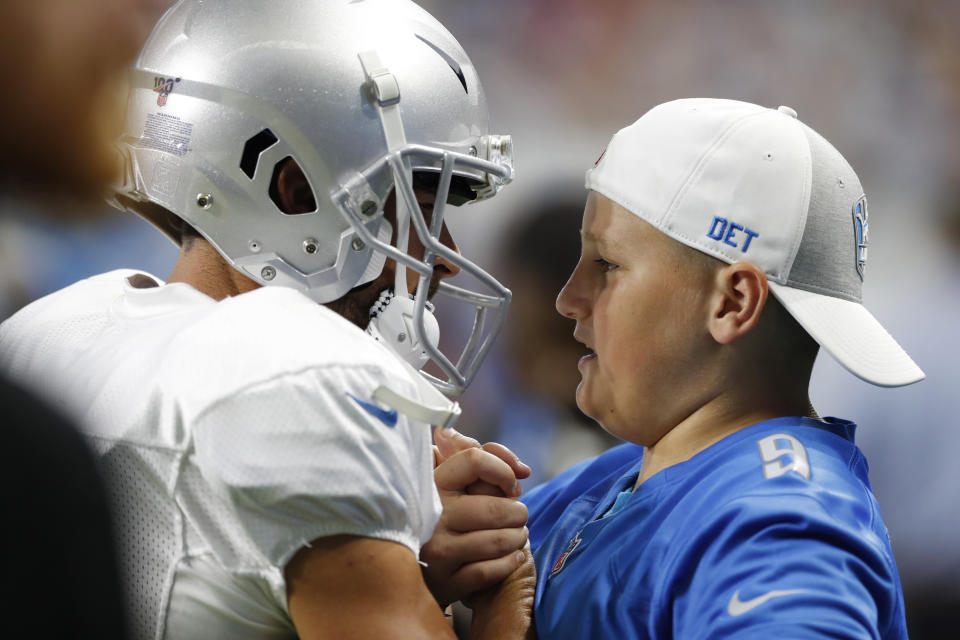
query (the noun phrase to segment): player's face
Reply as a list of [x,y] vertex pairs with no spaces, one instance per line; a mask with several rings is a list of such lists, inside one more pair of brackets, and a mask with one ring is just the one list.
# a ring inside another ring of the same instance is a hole
[[[460,271],[459,267],[438,256],[434,264],[434,272],[430,285],[430,297],[432,298],[440,280],[456,275]],[[435,193],[430,190],[416,188],[415,193],[427,226],[431,224],[435,199]],[[420,238],[415,231],[411,221],[408,242],[408,253],[417,260],[423,259],[425,250]],[[445,222],[442,226],[439,241],[446,246],[458,252],[457,246],[453,239]],[[420,275],[408,268],[406,272],[408,289],[411,293],[415,292]],[[395,266],[392,260],[388,260],[385,269],[392,278]],[[446,211],[451,211],[448,205]],[[390,222],[395,225],[395,220]]]
[[[372,282],[355,289],[342,298],[326,305],[361,328],[366,328],[369,321],[369,309],[377,300],[381,292],[394,287],[395,262],[391,259],[387,259],[382,273]],[[429,296],[432,297],[441,280],[456,275],[461,270],[457,266],[437,256],[430,284]],[[428,226],[430,225],[435,197],[433,191],[427,189],[415,188],[415,194]],[[424,255],[424,248],[411,223],[408,239],[408,253],[417,260],[422,259]],[[396,243],[396,220],[394,194],[391,195],[385,204],[385,217],[395,230],[391,243]],[[445,223],[443,224],[439,240],[442,244],[456,251],[457,247]],[[416,290],[419,274],[407,268],[406,275],[408,289],[412,294]]]
[[[430,283],[430,297],[432,297],[441,280],[457,274],[461,270],[457,266],[438,256],[434,264],[434,271]],[[428,228],[431,223],[435,198],[434,192],[427,189],[415,188],[414,192]],[[378,295],[384,289],[393,287],[394,279],[395,261],[387,258],[383,272],[372,284]],[[418,260],[423,260],[425,249],[411,221],[407,245],[407,254]],[[385,218],[392,226],[394,230],[391,242],[396,246],[396,226],[395,191],[385,203]],[[443,223],[439,239],[442,244],[456,251],[458,250],[445,222]],[[408,292],[415,293],[420,275],[411,269],[406,269],[406,275]]]
[[685,419],[696,406],[696,379],[700,352],[710,347],[705,324],[704,276],[689,268],[677,243],[611,200],[591,191],[582,223],[582,254],[576,268],[556,301],[559,313],[576,321],[575,337],[592,351],[578,363],[582,378],[577,390],[577,406],[611,433],[629,441],[648,446],[657,442],[664,434]]

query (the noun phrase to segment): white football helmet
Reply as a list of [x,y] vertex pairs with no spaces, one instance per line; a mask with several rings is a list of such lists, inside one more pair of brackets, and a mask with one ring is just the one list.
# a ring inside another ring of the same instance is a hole
[[[172,212],[202,234],[234,267],[260,284],[294,287],[320,303],[333,301],[378,277],[388,256],[397,262],[395,297],[404,300],[415,342],[442,370],[445,379],[430,377],[443,392],[457,395],[467,386],[503,323],[511,293],[485,271],[439,242],[445,206],[452,194],[451,183],[468,184],[476,201],[493,196],[513,175],[511,137],[490,135],[485,97],[472,63],[453,36],[427,12],[405,0],[182,0],[167,12],[151,35],[135,65],[122,150],[126,165],[125,178],[110,199],[115,206],[140,212],[179,243],[177,228],[166,212]],[[475,306],[474,328],[457,358],[449,358],[437,348],[426,295],[437,255],[473,275],[484,290],[470,291],[442,281],[437,293]],[[280,165],[291,158],[301,167],[317,206],[307,213],[284,212],[273,187]],[[425,219],[414,194],[413,177],[431,176],[437,192],[432,219]],[[384,204],[393,189],[397,195],[397,241],[391,245],[392,226],[384,217]],[[411,224],[427,251],[421,260],[406,254],[407,234]],[[419,273],[418,293],[411,301],[406,288],[405,269]]]

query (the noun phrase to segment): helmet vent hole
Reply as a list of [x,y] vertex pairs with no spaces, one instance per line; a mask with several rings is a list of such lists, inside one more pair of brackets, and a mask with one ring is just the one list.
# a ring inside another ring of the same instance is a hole
[[240,163],[240,168],[251,180],[254,178],[260,155],[267,149],[278,142],[278,138],[268,129],[264,129],[246,141]]
[[316,201],[313,190],[301,167],[292,156],[287,156],[275,165],[269,188],[269,196],[281,212],[287,215],[296,215],[316,212],[317,207]]

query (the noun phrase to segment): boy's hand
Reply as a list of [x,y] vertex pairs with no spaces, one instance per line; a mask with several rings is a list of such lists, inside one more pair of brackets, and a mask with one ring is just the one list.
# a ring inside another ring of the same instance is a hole
[[475,594],[465,604],[473,609],[470,640],[485,640],[490,637],[500,640],[536,640],[537,635],[534,623],[534,608],[536,588],[536,571],[532,555],[528,543],[523,550],[524,560],[513,573],[497,586]]

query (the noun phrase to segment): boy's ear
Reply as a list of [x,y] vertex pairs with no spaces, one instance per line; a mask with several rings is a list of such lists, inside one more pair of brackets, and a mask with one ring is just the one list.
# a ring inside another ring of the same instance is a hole
[[710,300],[708,327],[713,338],[720,344],[730,344],[750,332],[757,324],[769,294],[767,279],[762,270],[752,263],[738,262],[727,266],[717,272],[714,281],[714,291]]

